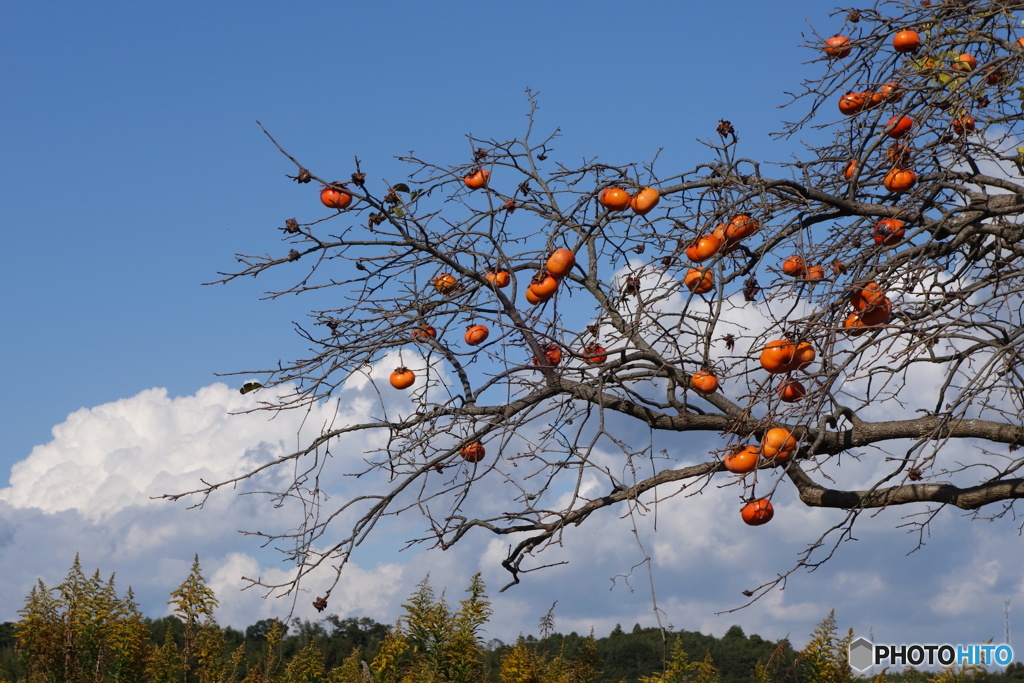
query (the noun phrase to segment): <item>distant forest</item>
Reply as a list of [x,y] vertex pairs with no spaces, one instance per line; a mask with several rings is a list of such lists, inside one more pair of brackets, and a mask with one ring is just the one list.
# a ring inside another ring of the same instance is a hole
[[0,683],[32,682],[59,683],[414,683],[633,683],[680,682],[707,683],[758,682],[830,683],[848,681],[1024,681],[1024,665],[1015,662],[1001,672],[977,667],[952,667],[944,671],[873,672],[870,677],[855,677],[847,662],[847,647],[853,632],[840,633],[831,613],[816,626],[805,649],[795,651],[787,640],[769,641],[733,625],[721,638],[686,631],[672,632],[635,625],[628,632],[618,626],[605,637],[555,631],[555,606],[539,619],[538,632],[509,643],[481,637],[493,613],[480,576],[475,576],[458,605],[452,605],[424,579],[409,598],[396,625],[385,625],[368,618],[344,618],[331,614],[318,621],[264,619],[242,630],[219,626],[214,618],[217,596],[206,584],[197,556],[187,579],[169,595],[174,614],[156,620],[141,615],[130,590],[119,596],[112,577],[104,581],[98,571],[87,577],[77,557],[65,580],[54,588],[39,582],[25,599],[19,621],[0,623]]

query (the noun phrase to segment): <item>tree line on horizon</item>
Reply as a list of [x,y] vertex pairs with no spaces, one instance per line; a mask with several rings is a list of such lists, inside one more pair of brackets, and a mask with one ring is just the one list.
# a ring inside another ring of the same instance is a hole
[[437,595],[426,576],[403,606],[404,613],[392,627],[370,619],[329,615],[320,621],[263,619],[241,630],[216,623],[217,596],[204,579],[197,555],[187,579],[169,595],[173,614],[155,619],[142,616],[131,589],[118,596],[113,575],[104,581],[98,571],[87,577],[77,556],[63,582],[52,588],[39,581],[26,597],[17,622],[0,623],[0,683],[547,683],[730,683],[734,681],[814,683],[857,681],[1024,681],[1024,665],[1015,663],[1000,673],[977,667],[953,667],[936,673],[908,668],[898,673],[884,671],[867,678],[855,677],[846,660],[852,629],[841,635],[832,612],[817,625],[806,648],[796,651],[786,639],[771,642],[734,625],[720,638],[695,632],[672,632],[636,624],[629,633],[617,625],[607,637],[555,632],[554,606],[540,619],[538,636],[520,636],[514,644],[484,639],[484,627],[493,614],[480,574],[474,576],[457,607],[450,606],[443,591]]

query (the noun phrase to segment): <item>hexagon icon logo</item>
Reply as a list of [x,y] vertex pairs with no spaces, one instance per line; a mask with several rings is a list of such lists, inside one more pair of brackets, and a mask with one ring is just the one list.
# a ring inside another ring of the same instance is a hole
[[848,649],[849,664],[854,670],[863,671],[870,667],[873,663],[873,644],[865,638],[861,637],[851,642]]

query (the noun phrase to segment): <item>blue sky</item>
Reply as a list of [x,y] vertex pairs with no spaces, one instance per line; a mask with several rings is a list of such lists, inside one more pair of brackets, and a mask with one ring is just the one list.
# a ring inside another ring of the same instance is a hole
[[664,147],[664,156],[685,165],[707,156],[694,139],[710,135],[718,118],[732,119],[750,152],[770,149],[766,134],[777,127],[783,95],[811,54],[797,48],[807,16],[829,21],[814,2],[792,5],[785,11],[737,3],[727,32],[717,29],[722,18],[706,6],[627,12],[614,3],[518,4],[515,11],[466,3],[441,11],[425,4],[330,3],[298,11],[269,4],[181,4],[157,8],[135,3],[100,3],[96,10],[43,11],[27,5],[7,7],[2,49],[7,62],[19,65],[8,74],[3,208],[11,257],[0,275],[9,332],[3,340],[9,385],[18,388],[3,416],[6,464],[22,459],[68,412],[160,385],[181,396],[212,380],[215,373],[264,365],[303,348],[288,324],[303,314],[293,301],[261,303],[259,282],[245,281],[226,287],[200,287],[234,264],[233,253],[273,249],[285,218],[322,216],[315,190],[283,179],[294,170],[259,131],[257,119],[308,167],[344,178],[357,155],[372,175],[404,172],[392,157],[411,151],[440,162],[462,163],[470,151],[464,135],[511,137],[524,130],[527,86],[540,94],[539,130],[563,129],[556,153],[568,162],[595,156],[616,163],[648,159]]
[[[0,274],[4,328],[0,348],[7,389],[1,417],[0,475],[22,466],[0,503],[4,566],[0,574],[0,620],[11,619],[37,575],[57,583],[78,550],[86,567],[118,572],[119,586],[134,585],[148,614],[163,614],[167,593],[184,578],[193,552],[200,552],[226,606],[220,620],[240,626],[281,611],[281,604],[231,589],[236,578],[274,563],[236,528],[265,513],[243,499],[223,495],[209,514],[148,500],[149,485],[187,485],[203,471],[230,472],[211,446],[250,454],[284,446],[295,426],[242,419],[197,424],[209,409],[244,406],[216,374],[260,368],[301,355],[305,348],[290,324],[305,317],[302,299],[259,300],[274,278],[203,287],[233,265],[235,252],[260,253],[280,248],[278,227],[293,216],[305,221],[325,215],[314,189],[283,178],[294,170],[258,129],[259,119],[291,154],[320,176],[345,178],[357,156],[370,178],[398,178],[406,171],[393,158],[408,151],[441,164],[465,163],[471,153],[465,134],[506,139],[523,133],[529,88],[539,94],[538,131],[562,130],[551,156],[570,164],[594,156],[612,164],[648,160],[662,148],[661,169],[686,169],[709,157],[695,139],[711,136],[720,117],[734,122],[746,157],[784,159],[799,149],[767,137],[790,113],[776,108],[820,65],[806,64],[818,55],[799,47],[814,25],[827,35],[840,23],[819,3],[670,3],[633,7],[602,1],[583,3],[329,3],[295,6],[278,3],[22,3],[5,6],[0,47],[6,65],[2,182],[7,255]],[[897,530],[898,512],[867,523],[859,542],[846,545],[833,562],[742,613],[715,617],[714,612],[735,607],[743,581],[785,570],[807,539],[802,528],[777,529],[717,547],[713,537],[693,541],[708,558],[698,561],[661,531],[650,542],[665,545],[659,603],[674,627],[721,633],[730,625],[800,644],[833,605],[841,625],[912,642],[1001,640],[1003,597],[1024,596],[1012,568],[1022,564],[1014,527],[972,524],[944,511],[947,523],[924,550],[904,558],[915,542]],[[654,622],[644,584],[610,590],[609,578],[633,564],[613,546],[593,564],[588,582],[562,567],[500,597],[496,638],[531,631],[556,598],[566,631]],[[483,538],[465,550],[427,557],[399,553],[382,541],[354,571],[348,609],[388,622],[428,567],[437,585],[461,592],[479,559],[500,552]],[[831,511],[805,511],[792,507],[810,525],[835,519]],[[111,448],[121,454],[122,470],[111,466]],[[699,517],[712,525],[714,502]]]

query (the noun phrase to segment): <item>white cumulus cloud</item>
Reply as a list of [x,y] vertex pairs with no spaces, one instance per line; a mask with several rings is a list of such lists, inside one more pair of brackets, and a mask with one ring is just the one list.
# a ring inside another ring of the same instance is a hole
[[153,496],[194,488],[200,479],[219,480],[236,476],[252,464],[283,454],[288,447],[284,440],[295,434],[304,415],[298,411],[271,422],[266,413],[229,414],[255,407],[260,393],[244,395],[224,384],[219,383],[200,389],[195,395],[171,398],[163,388],[148,389],[132,397],[90,408],[79,409],[53,430],[53,441],[34,448],[28,457],[12,467],[9,487],[0,490],[0,499],[16,508],[38,508],[48,513],[74,509],[94,523],[128,507],[160,505]]

